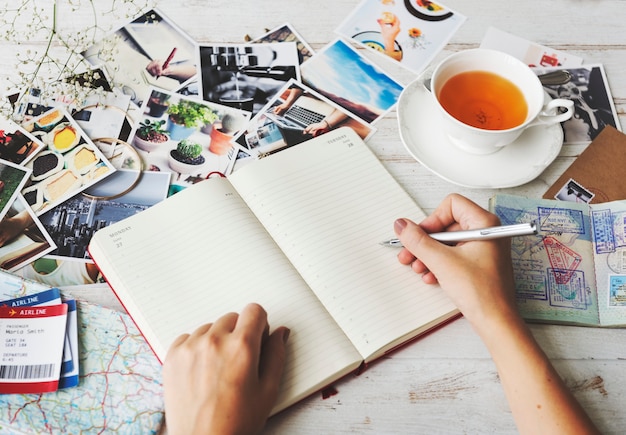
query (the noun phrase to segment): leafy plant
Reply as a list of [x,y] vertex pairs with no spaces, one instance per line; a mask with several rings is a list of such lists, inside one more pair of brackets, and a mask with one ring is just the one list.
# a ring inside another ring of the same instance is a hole
[[168,107],[167,112],[175,123],[186,127],[193,128],[200,127],[206,124],[210,124],[214,122],[218,119],[217,113],[210,108],[202,104],[186,100],[182,100],[177,103],[172,104]]
[[167,131],[164,126],[166,121],[165,120],[153,121],[147,119],[139,123],[140,125],[137,130],[136,135],[145,140],[151,142],[166,142],[169,138],[167,134]]
[[183,157],[189,159],[194,159],[201,155],[202,149],[201,145],[191,141],[187,140],[181,140],[177,146],[177,152]]

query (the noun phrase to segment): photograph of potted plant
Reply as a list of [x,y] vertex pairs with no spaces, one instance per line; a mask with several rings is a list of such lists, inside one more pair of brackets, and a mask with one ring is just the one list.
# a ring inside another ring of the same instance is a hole
[[141,122],[135,134],[134,143],[138,148],[149,152],[154,150],[160,145],[164,144],[169,141],[168,131],[164,128],[166,120],[153,121],[146,119]]
[[244,127],[245,123],[247,120],[243,115],[226,113],[222,118],[220,122],[215,122],[211,130],[210,135],[211,140],[209,147],[209,151],[218,155],[224,155],[231,149],[233,145],[231,141],[235,133]]
[[170,138],[175,141],[182,140],[187,138],[198,129],[206,124],[210,124],[218,119],[218,114],[208,106],[193,101],[181,99],[179,102],[171,104],[167,107],[168,119],[168,130],[170,134]]
[[188,139],[183,139],[178,144],[176,148],[170,151],[169,158],[169,165],[172,170],[184,174],[200,171],[205,162],[205,157],[201,155],[202,151],[202,146],[199,144]]

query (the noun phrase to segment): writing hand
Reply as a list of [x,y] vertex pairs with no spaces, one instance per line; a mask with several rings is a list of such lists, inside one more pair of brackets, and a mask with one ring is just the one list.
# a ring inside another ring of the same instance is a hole
[[421,274],[424,281],[431,284],[438,282],[471,323],[480,323],[487,318],[500,318],[516,312],[514,296],[514,287],[510,254],[510,241],[506,239],[461,243],[454,246],[445,245],[428,237],[426,233],[450,230],[472,229],[499,225],[498,218],[463,196],[452,194],[445,198],[435,211],[418,225],[407,219],[401,219],[395,222],[395,230],[405,247],[397,256],[402,264],[411,265],[414,271]]
[[520,316],[516,308],[509,240],[472,241],[449,246],[428,237],[427,232],[478,228],[498,225],[499,219],[466,198],[454,194],[448,196],[435,211],[418,225],[407,219],[398,219],[393,226],[404,247],[398,257],[402,264],[410,265],[415,272],[423,274],[423,280],[428,283],[438,282],[478,333],[492,356],[501,382],[520,433],[598,433],[596,428],[572,395]]

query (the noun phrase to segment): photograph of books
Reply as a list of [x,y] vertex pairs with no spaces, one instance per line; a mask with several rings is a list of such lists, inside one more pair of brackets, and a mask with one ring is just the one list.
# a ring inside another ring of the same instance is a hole
[[43,226],[41,221],[30,208],[22,195],[18,195],[5,217],[0,222],[0,267],[5,270],[14,271],[53,251],[57,246]]
[[490,202],[490,209],[500,217],[503,225],[536,220],[539,231],[538,235],[512,239],[512,255],[517,298],[520,311],[527,320],[545,322],[604,327],[626,327],[626,200],[592,204],[543,199],[530,199],[525,197],[501,194],[494,196]]
[[400,264],[393,252],[378,243],[393,234],[393,220],[405,216],[419,221],[426,215],[389,173],[354,130],[344,127],[246,165],[228,178],[212,178],[189,187],[145,211],[96,232],[88,251],[160,360],[163,361],[170,344],[179,334],[191,331],[229,311],[238,311],[249,301],[260,303],[267,309],[271,326],[285,325],[291,329],[286,370],[274,414],[405,343],[458,316],[458,310],[438,287],[425,284],[411,269]]

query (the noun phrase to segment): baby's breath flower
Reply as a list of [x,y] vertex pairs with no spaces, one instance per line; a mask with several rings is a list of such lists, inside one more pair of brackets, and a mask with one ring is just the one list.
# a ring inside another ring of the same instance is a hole
[[[15,57],[15,74],[2,80],[6,90],[20,89],[22,95],[28,95],[33,89],[37,89],[43,101],[53,96],[63,88],[63,92],[74,92],[68,98],[79,100],[86,97],[88,92],[96,92],[76,83],[72,86],[59,87],[59,82],[67,81],[70,77],[80,74],[87,74],[83,83],[92,83],[102,77],[89,78],[91,66],[81,55],[84,50],[102,39],[115,28],[119,27],[138,15],[154,7],[154,0],[50,0],[43,2],[39,0],[0,0],[0,40],[19,46],[30,45],[24,50],[18,51]],[[13,107],[6,98],[0,101],[0,113],[8,117],[15,117]],[[14,105],[19,106],[19,101]]]

